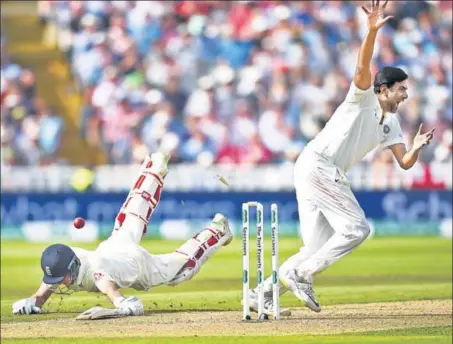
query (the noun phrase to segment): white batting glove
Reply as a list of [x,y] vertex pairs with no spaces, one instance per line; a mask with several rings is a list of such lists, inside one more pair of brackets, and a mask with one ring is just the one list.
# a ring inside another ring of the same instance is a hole
[[141,301],[138,297],[133,296],[126,298],[122,297],[118,297],[114,300],[114,304],[117,309],[121,310],[124,315],[128,315],[135,316],[144,315],[144,307]]
[[13,314],[18,314],[22,315],[27,314],[40,314],[41,312],[41,308],[36,306],[36,299],[34,298],[29,298],[25,299],[22,299],[18,301],[15,302],[12,306],[12,310]]

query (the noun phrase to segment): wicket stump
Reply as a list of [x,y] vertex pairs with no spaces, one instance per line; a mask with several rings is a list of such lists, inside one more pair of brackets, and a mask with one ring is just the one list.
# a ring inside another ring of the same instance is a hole
[[[264,216],[263,205],[258,202],[250,202],[242,204],[242,239],[243,273],[243,320],[251,320],[248,294],[250,287],[250,269],[249,262],[250,240],[250,207],[256,207],[256,234],[257,256],[257,282],[258,304],[258,319],[263,321],[267,317],[264,311]],[[277,321],[280,317],[279,290],[278,259],[278,238],[279,234],[278,225],[278,206],[275,204],[271,204],[271,233],[272,241],[271,245],[272,257],[272,286],[273,308],[273,318]]]

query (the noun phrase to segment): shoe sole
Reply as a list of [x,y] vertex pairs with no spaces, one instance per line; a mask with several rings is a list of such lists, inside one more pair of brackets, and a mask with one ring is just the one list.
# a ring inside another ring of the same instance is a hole
[[224,236],[228,235],[229,237],[222,245],[222,246],[226,246],[230,244],[233,239],[233,236],[229,228],[228,220],[223,215],[222,219],[218,220],[214,220],[211,222],[222,226],[227,229],[226,230],[222,230]]
[[223,243],[222,247],[223,246],[226,246],[230,244],[233,239],[233,238],[232,234],[229,239]]
[[308,308],[315,312],[319,313],[321,310],[321,308],[310,296],[296,288],[291,288],[290,284],[286,282],[283,278],[280,278],[280,282],[294,294],[299,300],[303,301]]
[[165,177],[168,173],[168,162],[170,159],[171,155],[158,152],[159,153],[154,153],[149,156],[149,160],[153,163],[161,163],[161,165],[160,169],[153,173],[157,173],[161,178],[165,178]]

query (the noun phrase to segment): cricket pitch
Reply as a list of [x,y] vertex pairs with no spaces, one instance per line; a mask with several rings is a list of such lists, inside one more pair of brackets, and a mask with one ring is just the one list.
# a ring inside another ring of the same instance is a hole
[[78,337],[89,338],[138,337],[151,337],[218,336],[250,336],[259,334],[272,336],[296,334],[312,335],[331,334],[425,327],[452,325],[452,300],[432,300],[427,301],[392,302],[378,303],[335,305],[325,307],[321,313],[314,313],[306,308],[293,309],[293,314],[278,321],[271,320],[262,322],[254,321],[244,323],[241,319],[241,311],[195,311],[154,312],[145,316],[93,321],[77,321],[73,319],[57,319],[29,322],[16,322],[1,324],[2,339],[19,338],[72,338],[76,332]]

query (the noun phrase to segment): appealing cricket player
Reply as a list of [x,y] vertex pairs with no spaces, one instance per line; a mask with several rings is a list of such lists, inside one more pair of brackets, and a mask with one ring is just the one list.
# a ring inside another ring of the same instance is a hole
[[148,222],[160,199],[161,193],[168,170],[168,156],[161,153],[156,153],[146,157],[141,167],[139,176],[117,216],[112,234],[109,238],[101,243],[95,251],[89,251],[79,248],[73,248],[60,244],[49,246],[42,254],[41,265],[44,275],[42,284],[33,296],[15,302],[12,307],[14,314],[34,314],[41,313],[41,308],[52,293],[58,293],[76,291],[101,292],[107,296],[116,309],[93,307],[80,315],[78,319],[91,319],[144,314],[143,303],[136,297],[125,297],[120,293],[119,288],[132,288],[136,290],[146,290],[159,285],[177,285],[192,278],[206,261],[217,251],[231,242],[232,236],[227,219],[221,214],[217,214],[209,226],[197,234],[174,252],[168,254],[154,255],[147,252],[140,244],[141,238],[146,232]]
[[[406,170],[410,168],[416,163],[420,150],[432,140],[434,129],[422,134],[421,125],[414,139],[411,149],[406,150],[399,122],[396,114],[399,104],[408,98],[407,74],[399,68],[386,67],[378,72],[372,85],[370,67],[375,42],[378,32],[391,17],[384,17],[383,12],[386,6],[387,0],[381,7],[378,0],[372,2],[371,8],[362,7],[368,18],[368,31],[361,46],[355,76],[345,100],[337,109],[323,130],[309,143],[296,161],[294,173],[296,194],[301,225],[301,232],[304,244],[300,251],[284,262],[280,268],[281,293],[290,290],[313,311],[319,312],[322,308],[315,297],[312,286],[316,275],[352,251],[366,239],[371,231],[363,212],[352,192],[345,173],[357,162],[376,147],[389,148],[393,153],[399,165]],[[272,310],[272,278],[265,280],[265,307]],[[256,292],[252,290],[249,296],[252,310],[256,311]]]

